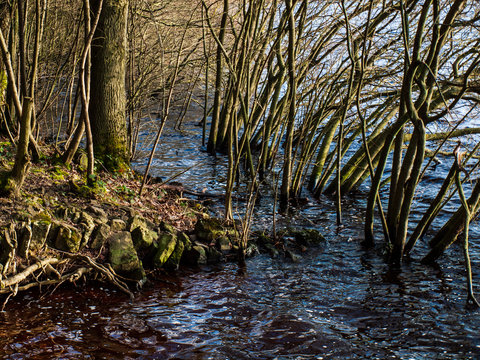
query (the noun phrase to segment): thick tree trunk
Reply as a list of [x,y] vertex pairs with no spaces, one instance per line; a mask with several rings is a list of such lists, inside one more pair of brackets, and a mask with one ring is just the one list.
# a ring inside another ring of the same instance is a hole
[[[128,0],[106,0],[103,4],[100,20],[98,24],[92,46],[91,89],[91,97],[89,111],[92,131],[95,156],[102,161],[107,169],[115,171],[121,171],[128,167],[129,161],[125,108],[126,104],[125,75],[126,70],[127,36],[126,32]],[[94,13],[98,8],[98,0],[91,0]]]

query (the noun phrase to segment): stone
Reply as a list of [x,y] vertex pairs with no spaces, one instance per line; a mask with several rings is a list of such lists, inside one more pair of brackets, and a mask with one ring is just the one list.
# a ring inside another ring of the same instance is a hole
[[95,222],[100,223],[106,224],[108,221],[108,217],[105,211],[100,207],[92,205],[89,205],[86,210],[90,213],[93,214],[93,219],[94,217]]
[[155,255],[154,254],[153,263],[154,267],[158,268],[163,266],[175,250],[176,245],[177,241],[177,236],[173,234],[167,233],[160,233],[159,236],[158,243],[157,241],[158,248]]
[[221,252],[214,247],[212,246],[211,246],[206,249],[207,261],[208,263],[215,264],[221,262],[223,256]]
[[35,249],[40,249],[44,247],[50,231],[52,225],[51,221],[35,219],[31,223],[32,235],[31,242],[31,246]]
[[177,230],[171,225],[166,223],[167,222],[161,221],[160,226],[160,230],[164,232],[167,232],[171,234],[177,234]]
[[107,240],[109,247],[109,261],[116,273],[132,280],[143,280],[145,277],[145,272],[134,247],[130,232],[125,231],[121,231],[110,236]]
[[177,236],[178,240],[184,243],[184,246],[185,250],[190,250],[192,247],[192,241],[190,237],[185,233],[183,232],[179,232]]
[[105,224],[98,224],[94,230],[89,247],[94,250],[100,250],[106,243],[106,241],[110,234],[110,226],[109,226]]
[[80,216],[78,221],[78,225],[82,233],[82,240],[80,245],[80,249],[84,248],[88,243],[95,228],[95,223],[93,217],[88,214],[87,212],[83,211],[81,213],[80,211]]
[[214,241],[219,238],[226,235],[225,231],[221,223],[218,219],[212,218],[205,219],[198,219],[198,220],[195,226],[195,232],[199,240],[209,243]]
[[223,236],[217,239],[216,244],[217,249],[223,252],[225,252],[230,251],[232,246],[230,241],[227,237]]
[[132,239],[136,250],[139,251],[144,251],[151,247],[154,241],[158,240],[158,234],[154,231],[148,228],[144,224],[134,228],[131,232]]
[[82,238],[82,234],[75,228],[67,224],[63,223],[59,223],[56,227],[55,232],[54,239],[53,243],[55,248],[59,250],[73,253],[77,253],[80,249],[81,242]]
[[88,158],[87,154],[83,153],[81,153],[78,158],[78,164],[80,169],[85,171],[87,169],[88,165]]
[[207,263],[207,257],[206,250],[203,246],[196,244],[198,245],[192,245],[191,249],[184,251],[182,258],[182,263],[186,264],[187,265],[194,266],[203,265]]
[[147,228],[147,224],[146,219],[138,215],[135,215],[129,219],[127,227],[130,232],[131,232],[138,227],[140,227]]
[[318,231],[314,229],[288,229],[287,235],[293,236],[296,242],[300,245],[307,246],[318,245],[326,241],[322,234]]
[[291,260],[296,263],[297,261],[298,263],[301,258],[302,257],[296,254],[291,250],[290,249],[286,249],[285,252],[285,257]]
[[247,247],[245,251],[245,256],[248,257],[252,257],[259,254],[260,253],[258,247],[256,243],[252,241],[250,241],[247,243]]
[[185,248],[185,244],[183,241],[179,240],[176,243],[175,249],[164,265],[164,268],[168,270],[178,270],[183,253]]
[[125,221],[121,219],[112,219],[110,223],[110,230],[113,232],[118,232],[125,231],[127,227],[127,225]]

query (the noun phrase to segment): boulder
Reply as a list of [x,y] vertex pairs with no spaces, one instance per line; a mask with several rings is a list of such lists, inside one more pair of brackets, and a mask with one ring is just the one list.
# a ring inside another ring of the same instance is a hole
[[150,229],[144,224],[138,226],[131,230],[131,234],[134,245],[137,252],[142,252],[146,250],[152,246],[153,242],[158,239],[158,234],[154,231]]
[[52,239],[53,246],[57,249],[63,251],[74,253],[79,252],[82,238],[82,235],[79,230],[65,223],[55,223],[55,230]]
[[177,234],[177,230],[171,225],[166,223],[167,222],[161,221],[160,225],[160,229],[161,231],[176,235]]
[[123,232],[118,232],[110,236],[107,240],[109,247],[109,260],[116,273],[133,280],[143,280],[145,277],[145,272],[134,247],[130,232],[122,231]]
[[195,228],[195,232],[199,240],[210,243],[221,237],[226,237],[226,232],[219,219],[211,218],[202,218],[197,221]]
[[204,246],[197,244],[190,246],[192,247],[188,250],[184,250],[182,258],[182,263],[186,264],[187,265],[194,266],[203,265],[207,263],[207,256],[206,249]]
[[326,241],[322,234],[318,231],[314,229],[288,229],[287,232],[287,236],[293,236],[295,240],[299,245],[304,246],[309,246],[318,245]]
[[98,225],[97,225],[92,234],[91,241],[89,247],[94,250],[98,250],[107,243],[106,242],[106,241],[110,234],[110,226],[105,224],[100,224]]
[[127,225],[127,229],[131,232],[138,227],[148,228],[146,219],[138,215],[134,215],[134,216],[130,218]]
[[168,270],[178,270],[180,263],[185,247],[185,243],[179,239],[177,239],[176,245],[174,250],[173,252],[164,265],[164,268]]
[[33,218],[31,224],[32,235],[31,242],[31,247],[37,250],[43,248],[48,237],[52,224],[50,220]]
[[120,219],[112,219],[110,222],[110,230],[113,232],[121,232],[126,230],[127,226],[126,222],[124,220]]
[[212,246],[211,246],[206,249],[207,262],[211,264],[215,264],[221,262],[223,256],[221,252],[214,247]]
[[167,233],[160,233],[159,238],[157,244],[157,249],[153,259],[153,263],[154,267],[159,268],[163,266],[167,261],[174,251],[176,246],[177,240],[177,236],[173,234]]
[[228,237],[222,236],[217,239],[216,244],[217,249],[223,252],[231,251],[232,245]]
[[82,233],[82,240],[80,245],[80,249],[84,248],[88,243],[95,228],[95,223],[93,217],[88,214],[87,212],[83,211],[82,211],[79,216],[78,225]]

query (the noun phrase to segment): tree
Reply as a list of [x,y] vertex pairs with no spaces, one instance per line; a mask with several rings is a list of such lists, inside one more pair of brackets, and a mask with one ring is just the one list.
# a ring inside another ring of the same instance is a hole
[[[128,0],[108,0],[103,3],[100,19],[95,34],[92,45],[91,84],[91,97],[89,111],[95,156],[104,163],[105,167],[110,170],[123,170],[129,165],[129,158],[125,109],[126,105],[125,82],[127,51],[127,20]],[[96,12],[99,5],[99,0],[91,0],[92,11]]]

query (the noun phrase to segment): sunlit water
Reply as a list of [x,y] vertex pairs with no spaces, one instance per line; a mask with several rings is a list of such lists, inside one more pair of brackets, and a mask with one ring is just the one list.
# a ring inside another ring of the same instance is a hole
[[[461,249],[454,245],[441,260],[438,267],[427,267],[419,264],[419,259],[429,250],[422,240],[415,249],[411,261],[405,263],[401,270],[390,270],[383,260],[381,246],[367,252],[359,245],[362,235],[362,195],[345,203],[344,214],[346,225],[340,228],[335,227],[333,207],[328,199],[317,202],[310,200],[303,210],[296,213],[289,220],[295,224],[317,228],[327,237],[326,243],[303,254],[300,262],[296,263],[261,255],[248,260],[246,268],[240,269],[235,263],[197,269],[187,269],[141,290],[132,301],[110,290],[99,291],[98,286],[90,284],[79,289],[61,289],[19,296],[10,301],[0,317],[0,354],[6,359],[271,359],[480,359],[480,312],[465,309],[466,293]],[[189,130],[189,142],[167,129],[159,157],[153,167],[154,174],[168,178],[200,161],[200,165],[176,179],[188,187],[220,192],[225,161],[212,159],[200,151],[198,129]],[[473,225],[471,246],[475,282],[480,283],[478,229]],[[267,229],[273,223],[267,197],[262,199],[256,226]]]

